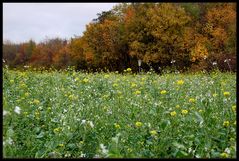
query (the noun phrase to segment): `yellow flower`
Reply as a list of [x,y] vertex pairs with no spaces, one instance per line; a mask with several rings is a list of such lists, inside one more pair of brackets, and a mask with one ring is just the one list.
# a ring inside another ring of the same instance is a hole
[[120,125],[116,123],[114,125],[116,129],[119,129],[120,127]]
[[168,93],[167,92],[166,90],[163,90],[159,93],[164,94]]
[[177,112],[176,114],[176,111],[172,111],[174,112],[170,112],[171,117],[172,116],[176,116]]
[[39,100],[35,99],[33,101],[34,104],[39,104],[41,102]]
[[60,144],[57,146],[63,147],[64,145],[65,144]]
[[218,95],[215,93],[214,92],[213,97],[216,97]]
[[226,97],[230,96],[230,92],[224,92],[224,96]]
[[141,91],[137,90],[138,91],[135,91],[136,96],[137,95],[141,94]]
[[27,97],[29,96],[29,93],[27,93],[23,94]]
[[127,72],[131,72],[133,70],[131,68],[127,68],[126,70]]
[[118,91],[118,95],[122,95],[122,92],[120,91]]
[[75,94],[70,94],[72,95],[69,95],[69,99],[74,100],[75,100],[79,97],[74,95]]
[[113,87],[117,87],[118,85],[119,84],[115,83],[114,82]]
[[183,110],[180,112],[184,115],[188,114],[188,110]]
[[230,156],[226,153],[224,152],[219,155],[223,158],[228,158]]
[[104,78],[109,78],[109,74],[105,74],[107,75],[104,75]]
[[85,78],[81,81],[84,83],[88,83],[90,81],[86,78]]
[[156,130],[152,130],[151,132],[150,130],[150,134],[154,136],[155,135],[157,135],[157,131]]
[[234,112],[236,112],[236,105],[232,106],[233,113]]
[[135,125],[137,127],[141,127],[143,125],[142,122],[136,122]]
[[194,98],[190,98],[189,101],[190,103],[194,103],[196,100]]
[[56,133],[60,131],[60,128],[55,128],[53,131]]
[[40,114],[39,111],[36,111],[35,114],[37,116],[41,115]]
[[178,105],[176,105],[176,108],[180,108],[180,106]]
[[224,127],[228,127],[230,125],[229,121],[224,121],[223,124]]
[[10,80],[10,83],[14,83],[14,80]]
[[26,88],[28,86],[24,83],[21,83],[20,86],[20,88]]
[[132,83],[131,86],[132,88],[138,86],[134,83]]
[[178,80],[177,83],[179,85],[183,85],[184,83],[184,81],[182,80]]

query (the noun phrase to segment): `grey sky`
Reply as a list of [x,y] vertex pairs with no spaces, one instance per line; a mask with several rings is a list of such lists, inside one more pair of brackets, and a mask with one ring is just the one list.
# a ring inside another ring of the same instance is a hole
[[84,30],[85,32],[85,26],[93,20],[91,19],[97,18],[97,13],[101,13],[103,11],[107,11],[113,8],[117,3],[3,3],[3,40],[9,40],[16,43],[27,41],[31,39],[35,40],[37,42],[42,41],[46,38],[52,38],[57,37],[64,38],[68,38],[81,35]]

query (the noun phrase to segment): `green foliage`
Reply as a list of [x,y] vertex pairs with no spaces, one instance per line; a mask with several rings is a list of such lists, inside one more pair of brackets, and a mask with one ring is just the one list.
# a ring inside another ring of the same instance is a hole
[[154,73],[133,74],[129,67],[123,74],[111,73],[89,73],[75,72],[73,67],[60,71],[44,70],[38,71],[33,69],[24,71],[11,70],[3,68],[3,158],[10,158],[110,158],[229,158],[236,158],[236,75],[217,71],[207,74],[200,72],[192,74],[165,74],[160,76]]
[[102,12],[97,14],[97,18],[90,23],[86,25],[86,29],[81,37],[71,38],[70,42],[59,38],[49,39],[36,45],[32,40],[26,43],[14,44],[7,41],[3,43],[3,58],[10,67],[19,67],[28,66],[65,69],[69,66],[76,66],[77,70],[100,71],[98,70],[121,71],[130,66],[134,72],[138,71],[137,60],[141,59],[143,62],[142,68],[149,71],[150,67],[146,64],[152,64],[153,68],[157,71],[158,67],[169,67],[173,69],[182,70],[186,68],[193,70],[210,70],[213,63],[206,63],[204,59],[208,58],[219,63],[218,68],[222,70],[236,71],[236,65],[231,65],[230,69],[223,67],[225,63],[221,62],[221,58],[226,57],[226,59],[233,58],[236,54],[236,3],[126,3],[117,5],[111,10]]

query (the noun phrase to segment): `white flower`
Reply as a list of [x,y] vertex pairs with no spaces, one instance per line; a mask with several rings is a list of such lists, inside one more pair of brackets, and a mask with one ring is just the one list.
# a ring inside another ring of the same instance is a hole
[[3,116],[7,115],[8,112],[4,110],[3,111]]
[[109,151],[105,148],[107,147],[103,145],[105,144],[100,144],[100,147],[103,154],[107,155]]
[[6,144],[12,145],[13,144],[13,140],[10,138],[9,137],[6,141]]
[[86,157],[86,154],[83,154],[83,153],[79,156],[82,157]]
[[85,124],[86,122],[86,120],[82,120],[81,124]]
[[230,154],[230,150],[231,149],[227,148],[223,151],[225,152],[229,154]]
[[92,129],[94,126],[94,125],[92,121],[88,121],[88,122]]
[[217,65],[217,62],[214,62],[211,64],[216,65]]
[[14,112],[17,112],[15,113],[20,114],[20,110],[21,110],[19,106],[16,106],[14,110]]
[[224,62],[227,62],[228,60],[229,59],[225,59]]
[[4,64],[5,62],[4,58],[3,60],[2,58],[3,62]]
[[173,60],[172,59],[171,64],[176,62],[177,61]]

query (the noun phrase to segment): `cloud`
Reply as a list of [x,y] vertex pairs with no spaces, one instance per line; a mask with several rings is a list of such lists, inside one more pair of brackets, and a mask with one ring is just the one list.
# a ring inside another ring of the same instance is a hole
[[117,3],[3,3],[3,40],[10,40],[14,42],[19,42],[28,41],[30,38],[38,42],[44,40],[46,36],[50,38],[53,37],[69,38],[75,35],[82,35],[82,33],[85,29],[85,25],[92,21],[92,19],[97,18],[96,14],[103,11],[107,11],[113,8]]

